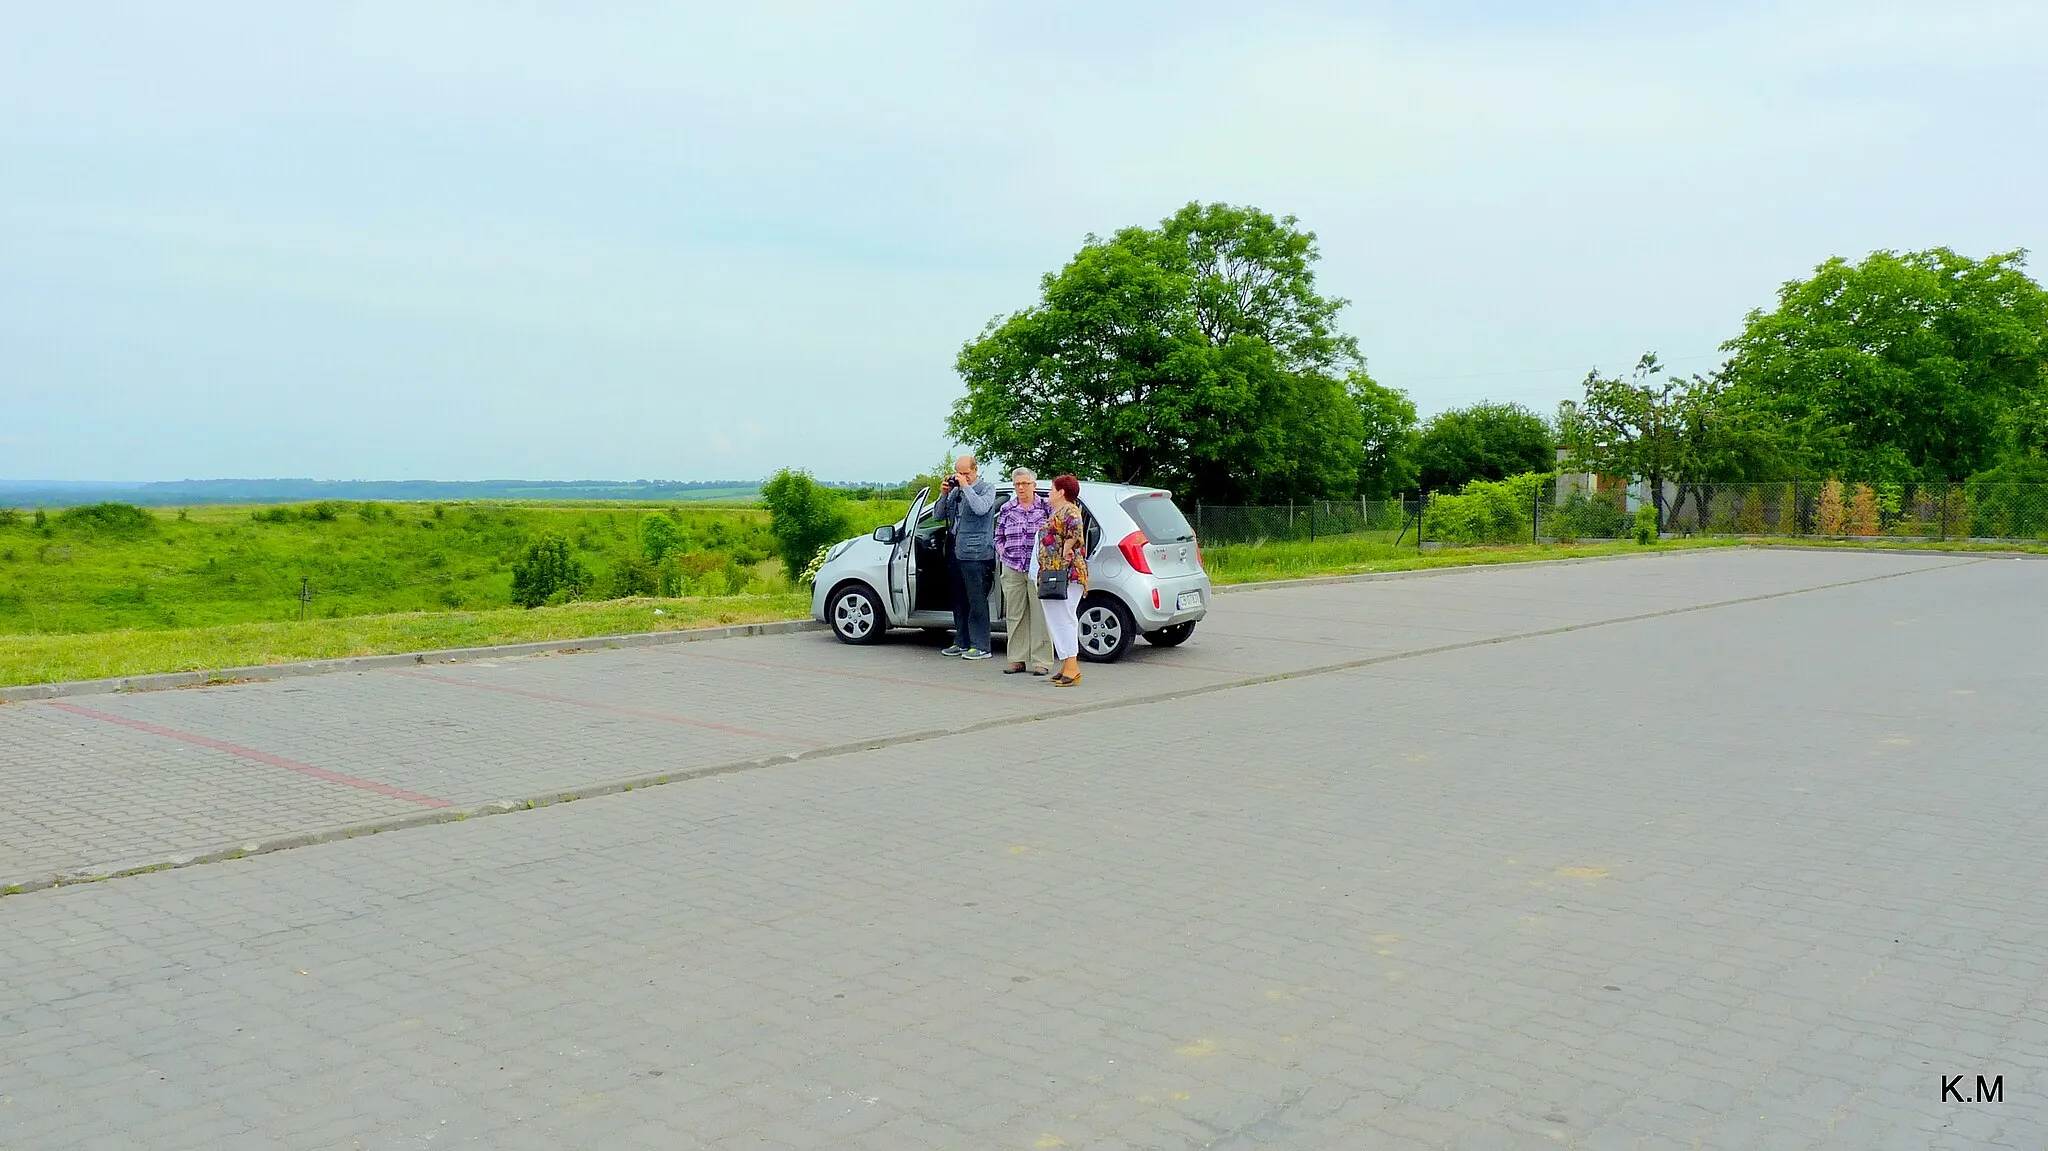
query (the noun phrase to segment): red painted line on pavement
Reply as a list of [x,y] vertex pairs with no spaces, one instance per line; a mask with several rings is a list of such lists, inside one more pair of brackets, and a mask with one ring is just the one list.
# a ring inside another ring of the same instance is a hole
[[824,742],[795,736],[770,733],[665,713],[486,683],[412,670],[394,670],[392,674],[520,697],[556,703],[671,724],[808,747],[826,747]]
[[224,741],[128,718],[100,712],[72,704],[50,701],[47,706],[81,716],[131,728],[161,737],[219,751],[314,778],[433,808],[453,807],[451,801],[409,791],[373,781],[323,769]]
[[[1020,697],[1018,693],[934,683],[906,678],[796,664],[789,664],[694,652],[681,652],[666,648],[656,648],[666,654],[688,655],[694,658],[771,670],[798,672],[855,679],[934,690],[976,695],[1013,701],[1031,702],[1030,697]],[[1060,697],[1046,702],[1056,704],[1079,702]]]

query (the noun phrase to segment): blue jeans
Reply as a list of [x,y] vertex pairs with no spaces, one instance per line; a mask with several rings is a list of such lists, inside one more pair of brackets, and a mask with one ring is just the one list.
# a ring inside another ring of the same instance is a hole
[[965,560],[955,557],[949,567],[952,583],[952,594],[955,625],[955,646],[987,652],[991,650],[989,606],[993,560]]

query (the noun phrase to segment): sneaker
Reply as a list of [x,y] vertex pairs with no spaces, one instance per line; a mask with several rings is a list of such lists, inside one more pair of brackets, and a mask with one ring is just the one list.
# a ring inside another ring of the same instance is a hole
[[968,660],[984,660],[992,658],[992,653],[975,648],[971,648],[962,653],[962,658]]
[[956,644],[947,647],[940,652],[941,655],[951,657],[964,655],[968,649],[964,649]]

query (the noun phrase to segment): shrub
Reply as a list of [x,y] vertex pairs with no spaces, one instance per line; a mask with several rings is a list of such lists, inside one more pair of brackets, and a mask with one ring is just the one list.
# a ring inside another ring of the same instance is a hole
[[598,599],[614,599],[656,594],[660,586],[660,576],[654,564],[638,554],[626,554],[607,572],[597,594]]
[[1855,486],[1845,526],[1848,534],[1859,536],[1874,536],[1879,534],[1879,513],[1877,497],[1872,486],[1866,483],[1860,483]]
[[770,527],[786,570],[793,581],[799,578],[809,560],[820,547],[836,542],[849,534],[848,519],[840,493],[818,485],[808,472],[784,468],[762,485],[762,499],[770,513]]
[[567,541],[557,534],[548,533],[530,541],[513,565],[512,598],[514,602],[529,609],[548,603],[579,597],[590,585],[590,573],[574,555]]
[[14,527],[19,525],[23,518],[19,510],[11,508],[0,508],[0,527]]
[[802,588],[809,588],[815,583],[818,573],[824,565],[833,545],[828,544],[819,548],[797,579],[798,586]]
[[81,531],[118,536],[131,537],[147,533],[156,526],[154,517],[148,512],[133,505],[112,502],[69,508],[58,516],[60,525]]
[[1650,503],[1645,503],[1638,507],[1633,520],[1633,536],[1635,541],[1642,546],[1657,543],[1659,535],[1656,507]]
[[1620,538],[1627,528],[1627,519],[1617,500],[1608,494],[1590,493],[1582,488],[1575,488],[1562,503],[1545,513],[1543,524],[1549,535],[1562,540]]
[[1740,534],[1748,536],[1759,536],[1764,534],[1765,524],[1764,502],[1760,491],[1748,490],[1742,494],[1736,518],[1736,528]]
[[670,553],[683,550],[687,544],[686,536],[681,526],[671,514],[655,513],[643,517],[640,526],[641,549],[646,560],[657,565]]
[[1431,495],[1427,504],[1426,527],[1429,538],[1451,543],[1504,543],[1526,541],[1533,536],[1534,501],[1542,485],[1552,477],[1548,474],[1531,472],[1498,481],[1473,480],[1457,495]]
[[1815,507],[1814,518],[1815,533],[1822,536],[1840,536],[1845,534],[1844,529],[1847,519],[1847,511],[1843,498],[1843,485],[1839,480],[1829,479],[1823,484]]

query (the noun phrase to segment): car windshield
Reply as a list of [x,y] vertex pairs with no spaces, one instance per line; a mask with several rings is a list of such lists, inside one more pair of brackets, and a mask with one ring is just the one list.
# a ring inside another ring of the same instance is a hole
[[1122,501],[1122,506],[1137,524],[1148,540],[1157,543],[1184,542],[1195,538],[1195,531],[1165,492],[1130,497]]

